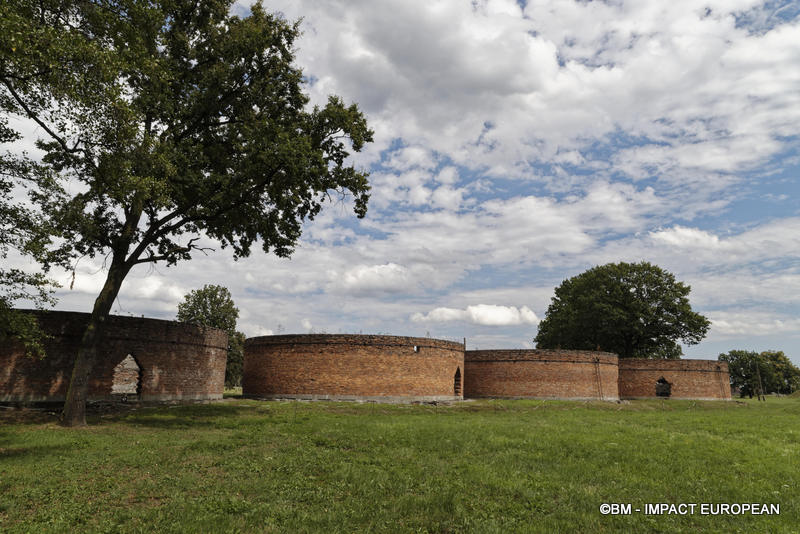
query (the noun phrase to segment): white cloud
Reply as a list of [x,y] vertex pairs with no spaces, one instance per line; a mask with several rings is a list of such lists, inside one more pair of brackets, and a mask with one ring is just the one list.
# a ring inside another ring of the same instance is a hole
[[329,273],[331,279],[330,290],[344,292],[355,295],[360,295],[378,292],[392,293],[403,292],[409,292],[414,291],[412,275],[405,266],[392,263],[377,265],[359,265],[349,269],[343,273],[333,271]]
[[734,262],[742,262],[761,261],[782,257],[787,259],[800,257],[800,218],[785,218],[758,225],[749,230],[722,238],[713,233],[695,228],[676,226],[651,232],[649,235],[655,247],[666,247],[668,251],[674,253],[691,254],[696,262],[708,265],[716,265]]
[[393,152],[390,158],[386,163],[387,166],[398,171],[407,171],[413,168],[420,168],[426,170],[432,169],[437,165],[430,151],[418,146],[412,146],[399,149]]
[[240,321],[237,325],[237,329],[247,333],[248,337],[267,336],[277,334],[272,329],[266,328],[262,325],[255,323],[248,323]]
[[533,311],[526,306],[519,307],[479,304],[465,307],[467,309],[459,309],[442,307],[434,309],[426,314],[416,313],[411,316],[411,320],[415,322],[435,322],[464,321],[474,324],[490,326],[504,326],[528,324],[537,324],[539,320]]
[[686,281],[692,286],[691,301],[705,307],[735,306],[750,305],[759,302],[768,302],[775,306],[796,305],[800,302],[800,274],[796,270],[775,268],[760,272],[752,267],[741,267],[726,272],[694,273],[687,276]]
[[800,318],[787,316],[772,312],[754,311],[719,311],[709,313],[712,324],[710,336],[724,338],[739,338],[753,336],[759,336],[783,334],[800,331]]
[[[588,144],[622,133],[639,137],[645,145],[614,153],[609,160],[636,179],[661,172],[663,180],[686,183],[699,190],[714,189],[713,181],[730,181],[729,173],[752,166],[783,150],[800,117],[797,61],[800,38],[797,21],[774,25],[757,34],[737,25],[735,16],[761,6],[759,2],[713,2],[700,6],[688,0],[672,2],[646,1],[622,3],[529,1],[523,13],[514,1],[461,2],[457,0],[437,2],[388,0],[379,2],[326,0],[310,2],[278,2],[274,5],[292,18],[304,17],[305,34],[299,45],[299,59],[319,80],[311,90],[318,102],[332,91],[360,103],[367,111],[379,138],[371,157],[399,138],[405,147],[390,156],[388,164],[400,170],[431,165],[431,150],[447,156],[457,163],[473,169],[488,169],[490,175],[532,177],[531,162],[592,164],[583,152]],[[705,184],[695,181],[693,168],[709,171]],[[424,198],[423,191],[416,189],[415,198]]]
[[650,235],[655,242],[677,248],[685,248],[718,249],[720,242],[718,237],[707,232],[694,228],[688,228],[676,226],[672,228],[650,232]]

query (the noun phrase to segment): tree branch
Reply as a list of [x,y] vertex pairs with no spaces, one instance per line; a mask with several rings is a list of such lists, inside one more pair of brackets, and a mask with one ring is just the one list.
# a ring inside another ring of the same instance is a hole
[[54,132],[26,103],[15,89],[8,78],[4,75],[0,75],[0,80],[10,93],[16,102],[21,106],[28,116],[33,120],[51,136],[62,148],[64,152],[72,154],[82,152],[86,157],[92,167],[97,169],[91,156],[87,150],[77,148],[77,141],[73,148],[70,148],[65,140]]
[[[140,260],[139,256],[151,245],[164,236],[186,224],[203,220],[212,221],[224,214],[243,205],[252,200],[251,194],[265,186],[278,172],[277,167],[263,179],[240,195],[237,200],[217,210],[211,215],[184,216],[176,222],[166,226],[164,224],[181,215],[181,211],[175,210],[160,219],[150,226],[135,249],[129,256],[127,262],[132,265],[149,261],[157,261],[161,259],[166,259],[166,255],[158,256],[156,260]],[[222,184],[216,191],[222,190]]]
[[56,141],[60,144],[65,152],[73,153],[78,151],[74,149],[70,149],[65,140],[60,137],[48,127],[49,126],[39,118],[25,102],[13,87],[8,79],[4,76],[0,76],[0,80],[4,84],[18,104],[24,109],[28,116],[32,119],[41,127]]
[[175,247],[160,255],[150,255],[145,258],[141,258],[133,261],[131,266],[144,263],[153,263],[164,260],[168,260],[174,257],[176,254],[187,253],[193,250],[198,250],[206,254],[207,251],[214,251],[214,249],[209,247],[200,247],[194,246],[194,242],[200,239],[200,237],[196,237],[189,240],[189,242],[186,246],[180,247]]

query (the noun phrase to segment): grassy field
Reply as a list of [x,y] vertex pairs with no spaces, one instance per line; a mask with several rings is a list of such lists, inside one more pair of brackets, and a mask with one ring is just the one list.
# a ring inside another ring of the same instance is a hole
[[[0,532],[479,532],[800,532],[800,398],[769,399],[767,403],[745,402],[638,401],[629,403],[534,401],[470,401],[451,406],[246,401],[232,398],[216,404],[150,408],[94,416],[88,429],[59,428],[52,414],[0,409]],[[700,515],[699,503],[779,503],[780,515]],[[699,504],[693,515],[645,515],[646,503]],[[631,515],[601,515],[602,503],[632,504]]]

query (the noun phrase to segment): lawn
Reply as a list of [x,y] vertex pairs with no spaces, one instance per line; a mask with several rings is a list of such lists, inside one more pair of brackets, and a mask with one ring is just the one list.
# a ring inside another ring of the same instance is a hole
[[[142,408],[125,412],[94,415],[87,429],[65,429],[56,425],[52,414],[0,409],[0,532],[408,532],[800,532],[800,398],[772,398],[764,402],[635,401],[627,403],[548,401],[469,401],[449,406],[300,402],[264,402],[228,398],[222,402],[197,406]],[[700,515],[700,503],[779,503],[780,515]],[[643,513],[646,503],[697,504],[694,515],[659,515]],[[602,503],[631,504],[631,515],[602,515]]]

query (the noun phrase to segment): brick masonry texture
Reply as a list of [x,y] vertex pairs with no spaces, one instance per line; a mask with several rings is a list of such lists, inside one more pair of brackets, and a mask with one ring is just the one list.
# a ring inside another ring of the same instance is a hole
[[618,400],[618,357],[614,354],[602,352],[567,350],[483,350],[465,351],[465,397],[544,398]]
[[[89,395],[90,400],[113,399],[112,388],[116,368],[130,353],[140,368],[139,398],[143,401],[209,400],[222,398],[227,352],[227,334],[221,330],[162,320],[115,316],[109,316],[106,335],[90,378]],[[30,312],[36,314],[43,330],[53,337],[46,344],[47,357],[40,359],[25,357],[22,345],[16,342],[5,343],[0,348],[0,401],[9,402],[32,401],[63,401],[66,395],[75,356],[88,320],[89,314],[71,312]],[[122,386],[120,379],[130,387],[130,365],[118,368],[117,390]]]
[[[246,341],[243,374],[243,394],[250,397],[263,398],[286,397],[343,399],[348,398],[369,398],[393,400],[442,400],[463,398],[464,348],[461,343],[425,338],[370,335],[342,335],[311,334],[307,335],[285,335],[251,338]],[[456,382],[456,374],[461,378]]]
[[[709,360],[661,360],[619,359],[612,353],[571,350],[489,350],[464,351],[462,343],[425,338],[391,336],[310,334],[266,336],[246,340],[243,379],[243,395],[258,398],[371,399],[384,401],[441,400],[488,397],[582,399],[655,398],[658,379],[667,380],[672,398],[730,400],[728,363]],[[143,401],[167,401],[209,400],[222,398],[227,351],[227,337],[224,331],[162,320],[114,316],[108,318],[107,332],[90,379],[89,396],[92,400],[118,399],[120,395],[136,396]],[[63,401],[88,314],[69,312],[28,312],[36,314],[43,329],[53,337],[45,343],[48,356],[41,360],[26,357],[21,344],[11,341],[0,346],[0,402]]]
[[728,363],[711,360],[658,360],[636,359],[619,359],[619,394],[622,399],[649,398],[656,397],[656,383],[661,377],[670,383],[670,398],[730,400],[731,398]]

